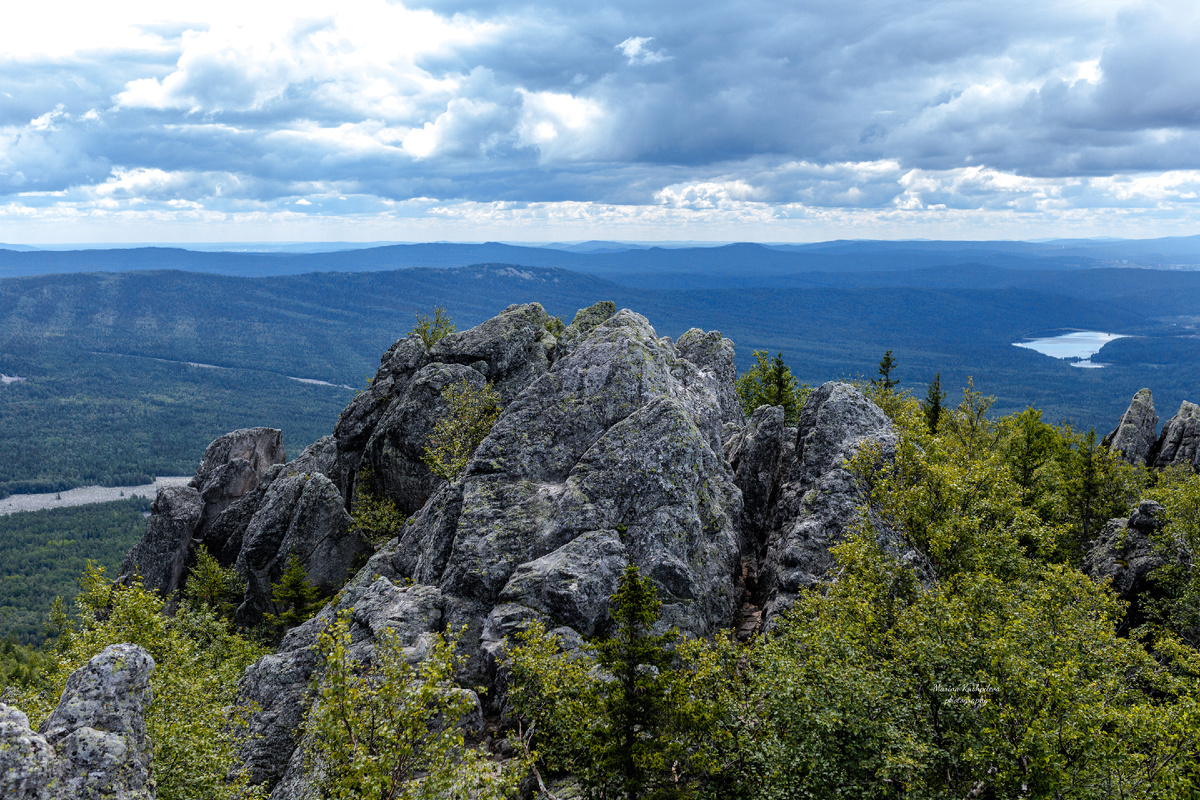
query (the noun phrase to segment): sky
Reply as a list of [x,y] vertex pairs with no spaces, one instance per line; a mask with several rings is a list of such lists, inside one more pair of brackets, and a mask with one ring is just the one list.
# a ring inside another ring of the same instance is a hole
[[592,239],[803,242],[839,238],[1027,239],[1086,236],[1147,237],[1200,234],[1200,5],[1191,0],[1136,2],[1100,0],[870,0],[601,2],[213,0],[40,1],[7,7],[0,35],[0,241],[12,243],[265,241],[576,241]]

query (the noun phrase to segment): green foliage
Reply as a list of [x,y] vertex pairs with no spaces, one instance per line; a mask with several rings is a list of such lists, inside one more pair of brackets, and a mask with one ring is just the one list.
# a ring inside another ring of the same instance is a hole
[[350,654],[349,612],[343,612],[321,633],[318,645],[325,669],[312,710],[306,722],[305,755],[317,776],[319,797],[340,800],[357,800],[364,797],[392,800],[497,800],[511,796],[524,772],[517,763],[501,767],[467,746],[459,721],[473,710],[476,699],[453,682],[458,661],[454,652],[455,641],[436,637],[419,664],[411,663],[401,638],[390,629],[378,638],[370,666],[357,662]]
[[27,688],[36,685],[41,673],[49,662],[50,656],[34,647],[23,645],[10,638],[5,638],[0,644],[0,697],[8,686]]
[[191,570],[184,588],[184,602],[195,611],[206,608],[219,617],[228,620],[232,620],[237,607],[243,599],[246,589],[246,583],[234,569],[222,567],[216,558],[209,553],[206,547],[200,546],[195,549],[196,562]]
[[77,579],[90,559],[109,569],[117,569],[126,554],[144,533],[146,522],[143,514],[150,509],[150,500],[128,499],[113,502],[0,515],[0,637],[10,636],[21,643],[36,644],[42,641],[44,622],[55,597],[63,597],[69,605],[73,601],[78,589]]
[[163,601],[136,581],[124,586],[108,580],[100,566],[89,565],[80,581],[76,624],[60,642],[36,688],[15,693],[15,704],[27,713],[35,729],[53,710],[70,674],[111,644],[126,642],[144,647],[157,663],[151,681],[154,698],[147,715],[147,729],[154,746],[151,770],[159,800],[247,800],[264,795],[250,786],[244,773],[229,774],[230,766],[237,763],[234,730],[246,711],[236,706],[237,683],[244,669],[267,652],[233,632],[227,622],[206,608],[197,610],[183,605],[173,617],[163,614]]
[[271,603],[275,613],[264,614],[266,624],[275,630],[276,636],[280,637],[289,629],[299,625],[316,615],[324,605],[319,590],[308,581],[306,571],[297,554],[293,553],[288,556],[284,571],[278,582],[273,582]]
[[501,412],[501,397],[489,381],[483,388],[477,388],[464,379],[443,389],[441,396],[448,406],[446,413],[438,420],[425,446],[422,458],[435,475],[452,482],[460,477],[475,450],[491,430]]
[[356,477],[351,513],[356,528],[369,543],[377,548],[399,535],[406,519],[399,511],[394,501],[389,498],[376,494],[371,487],[374,481],[374,474],[371,466],[367,465],[360,469]]
[[504,656],[510,675],[508,703],[533,726],[536,759],[553,773],[569,773],[579,780],[590,798],[684,798],[706,796],[736,797],[728,781],[734,776],[735,740],[732,721],[736,708],[736,649],[725,640],[714,643],[679,641],[676,630],[654,635],[660,606],[651,583],[631,564],[623,574],[618,592],[612,597],[613,636],[582,650],[564,654],[541,623],[533,623],[519,635],[519,643]]
[[884,554],[872,538],[856,536],[837,549],[839,581],[821,590],[805,593],[772,636],[762,638],[751,652],[752,693],[761,707],[761,723],[748,747],[758,797],[938,798],[943,797],[1049,798],[1182,797],[1195,790],[1197,691],[1195,676],[1157,664],[1137,643],[1115,635],[1121,605],[1087,577],[1063,565],[1031,570],[1020,578],[1003,579],[987,571],[967,571],[924,588],[910,567]]
[[409,334],[417,334],[421,339],[427,351],[443,338],[456,330],[444,308],[440,305],[435,307],[435,316],[431,319],[428,315],[416,314],[417,323]]
[[1157,595],[1145,599],[1143,611],[1154,626],[1161,626],[1194,648],[1200,648],[1200,572],[1196,569],[1200,561],[1200,477],[1188,465],[1177,465],[1162,471],[1153,489],[1148,493],[1149,497],[1163,504],[1163,525],[1155,534],[1155,545],[1166,557],[1166,563],[1151,576]]
[[737,379],[736,390],[743,409],[748,416],[761,405],[781,406],[784,410],[785,425],[794,426],[798,423],[800,411],[810,390],[807,385],[799,386],[779,353],[771,359],[766,351],[754,350],[756,364]]
[[544,326],[548,332],[556,336],[559,336],[566,331],[567,324],[562,316],[550,316],[544,321]]

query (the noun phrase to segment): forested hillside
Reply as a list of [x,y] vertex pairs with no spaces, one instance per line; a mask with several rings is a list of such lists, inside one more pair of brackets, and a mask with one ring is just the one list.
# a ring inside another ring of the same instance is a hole
[[[443,305],[459,328],[474,325],[512,303],[538,299],[552,314],[568,315],[600,298],[643,310],[665,334],[677,336],[693,325],[719,330],[736,342],[739,368],[749,367],[754,349],[781,351],[801,379],[809,383],[870,372],[885,349],[895,352],[899,381],[917,393],[938,372],[947,386],[964,386],[968,377],[997,398],[997,413],[1040,406],[1048,419],[1103,429],[1120,413],[1128,397],[1142,385],[1155,385],[1162,409],[1200,395],[1200,380],[1190,366],[1198,341],[1190,311],[1200,300],[1200,273],[1139,270],[998,270],[994,267],[906,271],[791,274],[794,287],[643,290],[564,270],[493,265],[456,269],[418,269],[361,273],[323,273],[255,279],[172,272],[74,274],[0,280],[0,373],[27,379],[0,385],[0,491],[52,490],[94,482],[116,484],[140,475],[187,474],[206,443],[228,429],[258,425],[279,426],[292,453],[326,433],[355,387],[361,389],[386,347],[410,330],[417,315]],[[1083,370],[1010,344],[1045,330],[1082,328],[1137,335],[1110,343],[1096,359],[1113,365],[1102,370]],[[288,378],[323,381],[334,386],[298,382]]]
[[151,501],[144,499],[130,499],[112,502],[0,516],[0,634],[0,639],[10,639],[23,643],[40,643],[47,627],[49,611],[55,598],[62,598],[70,609],[79,590],[78,580],[89,559],[110,570],[116,569],[128,551],[143,536]]

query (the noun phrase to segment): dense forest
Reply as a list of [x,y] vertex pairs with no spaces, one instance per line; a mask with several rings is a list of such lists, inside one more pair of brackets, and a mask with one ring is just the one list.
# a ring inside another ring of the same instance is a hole
[[151,505],[149,500],[137,498],[112,502],[13,514],[0,516],[0,629],[0,639],[25,644],[40,643],[46,629],[49,611],[55,598],[60,596],[70,608],[78,591],[78,579],[89,560],[113,571],[145,532],[145,516]]

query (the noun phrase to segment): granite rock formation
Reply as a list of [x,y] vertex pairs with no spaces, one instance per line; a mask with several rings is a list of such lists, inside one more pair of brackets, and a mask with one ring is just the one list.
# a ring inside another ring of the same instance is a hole
[[0,703],[0,796],[8,800],[152,800],[154,791],[150,778],[151,745],[146,732],[145,715],[152,698],[149,680],[155,664],[145,651],[133,645],[118,644],[109,646],[70,676],[57,707],[35,734],[30,728],[27,717],[20,711]]
[[1177,414],[1165,423],[1150,457],[1151,466],[1161,468],[1174,465],[1188,465],[1194,470],[1200,470],[1200,406],[1187,401],[1183,401]]
[[[827,549],[851,528],[862,494],[844,461],[870,442],[886,459],[894,450],[897,433],[881,410],[849,384],[829,383],[811,393],[797,428],[784,427],[782,408],[759,408],[747,421],[735,392],[734,344],[717,333],[691,329],[675,340],[659,336],[643,316],[599,302],[562,327],[537,304],[517,305],[475,328],[449,335],[428,350],[415,335],[400,340],[384,355],[374,381],[341,413],[333,432],[287,464],[257,464],[243,491],[204,491],[210,484],[242,489],[223,447],[211,450],[189,491],[160,497],[138,564],[161,559],[156,587],[179,585],[193,544],[203,543],[250,582],[238,621],[252,624],[265,609],[269,588],[290,552],[300,554],[312,579],[342,591],[316,618],[290,632],[279,649],[248,669],[240,685],[241,697],[258,705],[241,753],[253,776],[279,800],[305,798],[305,767],[297,739],[321,669],[312,649],[322,627],[340,611],[352,609],[353,648],[366,659],[383,629],[397,630],[416,659],[434,633],[467,629],[460,641],[467,685],[488,685],[491,714],[502,682],[496,658],[514,629],[530,619],[542,620],[568,647],[609,630],[608,604],[624,568],[631,563],[654,582],[663,603],[661,623],[701,637],[736,627],[747,636],[789,604],[799,589],[819,581],[833,562]],[[496,387],[504,403],[501,415],[458,479],[449,483],[432,475],[420,458],[427,437],[444,410],[441,389],[459,381]],[[361,482],[372,492],[392,499],[410,520],[351,577],[351,564],[368,554],[347,513]]]
[[1132,465],[1145,464],[1155,448],[1157,433],[1158,417],[1154,407],[1151,389],[1143,388],[1134,395],[1129,406],[1120,419],[1116,428],[1104,438],[1102,444],[1115,453],[1119,453],[1124,460]]
[[1155,570],[1168,563],[1167,555],[1153,542],[1153,535],[1162,525],[1163,506],[1153,501],[1142,501],[1132,508],[1128,518],[1116,518],[1108,521],[1090,545],[1083,564],[1083,571],[1097,581],[1109,580],[1114,593],[1130,604],[1122,629],[1144,622],[1140,608],[1146,597],[1154,593],[1149,578]]

